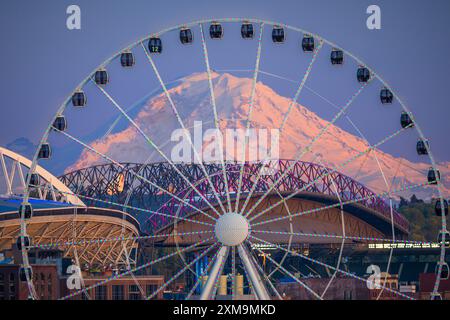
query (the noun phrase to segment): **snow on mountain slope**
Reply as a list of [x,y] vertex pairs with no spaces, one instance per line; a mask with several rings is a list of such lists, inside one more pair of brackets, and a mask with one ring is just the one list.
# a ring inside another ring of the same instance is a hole
[[[337,170],[352,177],[378,192],[383,192],[388,189],[386,182],[394,190],[410,185],[426,182],[426,175],[429,165],[425,163],[414,163],[406,159],[394,157],[377,149]],[[252,80],[247,78],[240,78],[227,74],[220,74],[213,73],[213,82],[220,128],[245,128],[249,109]],[[199,73],[189,77],[179,85],[169,90],[171,96],[185,126],[193,132],[192,126],[199,124],[194,121],[202,121],[203,131],[215,127],[214,116],[206,73]],[[305,161],[320,162],[330,167],[337,167],[347,160],[368,149],[369,145],[362,139],[345,131],[334,125],[330,125],[328,129],[316,142],[308,153],[301,158]],[[148,100],[134,119],[136,123],[161,149],[166,155],[170,156],[175,143],[170,141],[173,131],[180,126],[165,95],[161,94]],[[292,110],[285,127],[280,137],[279,148],[280,158],[295,159],[299,154],[329,122],[322,119],[302,105],[296,104]],[[91,144],[97,150],[120,162],[153,162],[163,160],[131,124],[127,129],[110,135]],[[266,85],[259,83],[257,85],[252,120],[252,128],[279,128],[292,100],[279,95]],[[101,157],[85,150],[80,157],[66,172],[105,162]],[[444,194],[449,195],[450,182],[447,177],[450,170],[450,162],[439,165],[444,182]],[[436,195],[436,187],[425,187],[413,192],[422,197],[426,198]],[[234,150],[237,159],[241,158],[240,146]],[[233,151],[225,144],[225,152],[229,155]],[[384,173],[381,175],[380,166]],[[250,152],[256,152],[250,148]]]

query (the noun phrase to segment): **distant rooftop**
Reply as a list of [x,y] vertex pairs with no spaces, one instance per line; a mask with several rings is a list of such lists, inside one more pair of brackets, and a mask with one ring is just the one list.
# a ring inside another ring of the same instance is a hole
[[[23,201],[23,197],[8,197],[0,196],[0,213],[9,212],[14,211],[19,209],[20,205]],[[28,202],[33,205],[33,209],[49,209],[54,208],[69,207],[74,205],[66,203],[59,202],[48,200],[32,199],[30,198]]]

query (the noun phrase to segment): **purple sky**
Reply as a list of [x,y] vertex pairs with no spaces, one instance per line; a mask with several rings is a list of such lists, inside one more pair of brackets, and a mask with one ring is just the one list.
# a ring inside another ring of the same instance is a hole
[[[446,0],[422,1],[361,1],[241,1],[229,0],[220,2],[202,1],[119,1],[115,0],[77,1],[26,1],[16,0],[3,4],[0,17],[2,49],[0,53],[3,64],[0,81],[2,96],[0,124],[0,144],[4,145],[19,137],[25,137],[36,143],[62,101],[85,76],[112,54],[142,36],[174,25],[199,19],[217,17],[250,17],[278,21],[314,32],[350,51],[365,61],[395,88],[413,112],[425,133],[432,143],[432,149],[438,161],[450,161],[450,151],[448,145],[450,110],[448,99],[448,85],[450,42],[450,2]],[[68,31],[65,26],[66,6],[77,3],[82,9],[82,31]],[[371,31],[366,28],[366,7],[371,4],[378,4],[382,11],[382,30]],[[373,141],[377,141],[379,128],[383,123],[367,122],[367,115],[356,112],[351,116]],[[217,53],[212,59],[213,67],[242,65],[236,62],[236,56],[220,50],[220,44],[213,44],[210,50]],[[169,79],[185,75],[189,70],[162,60],[164,75]],[[269,57],[262,62],[265,70],[289,73],[289,66],[278,67]],[[318,76],[322,73],[312,73],[311,84],[317,90],[322,90]],[[178,52],[169,48],[165,59],[176,59]],[[280,82],[278,91],[289,96],[292,89],[286,89]],[[298,50],[298,42],[296,38],[286,45]],[[266,57],[278,55],[273,48],[267,48]],[[328,120],[332,115],[318,109],[317,113]],[[136,97],[130,93],[123,101],[136,101]],[[253,67],[253,57],[247,59],[249,69]],[[340,92],[345,83],[339,83],[335,89]],[[148,85],[148,92],[153,88],[154,78]],[[374,119],[379,119],[379,115],[374,112]],[[230,38],[233,33],[229,32],[225,35]],[[240,40],[237,33],[235,42]],[[326,72],[319,68],[316,72]],[[249,53],[255,50],[249,47]]]

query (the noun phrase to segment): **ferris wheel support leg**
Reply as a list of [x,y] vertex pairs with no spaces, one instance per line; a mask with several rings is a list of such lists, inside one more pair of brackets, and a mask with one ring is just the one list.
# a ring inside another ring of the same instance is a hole
[[270,296],[254,264],[250,257],[248,252],[244,246],[241,243],[238,247],[238,252],[244,266],[247,272],[248,276],[256,295],[259,300],[270,300]]
[[216,259],[212,268],[208,276],[208,277],[207,281],[202,291],[199,299],[202,300],[206,300],[210,299],[212,293],[214,288],[214,284],[215,284],[220,272],[222,269],[222,265],[225,261],[228,255],[228,247],[226,246],[222,246],[219,250]]

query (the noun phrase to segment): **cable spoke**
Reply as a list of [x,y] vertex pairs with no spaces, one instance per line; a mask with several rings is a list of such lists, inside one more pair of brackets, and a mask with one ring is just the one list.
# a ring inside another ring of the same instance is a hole
[[[381,173],[384,182],[388,190],[390,190],[390,187],[380,163],[376,150],[374,150],[373,154],[378,167]],[[345,117],[352,126],[358,133],[363,140],[370,146],[369,142],[358,127],[356,125],[350,118],[347,114]],[[391,224],[393,237],[391,241],[395,241],[394,224],[393,219],[392,206],[392,202],[390,198],[391,210]],[[386,269],[386,276],[385,281],[386,281],[393,253],[392,247],[390,250],[388,262]],[[337,106],[327,99],[323,97],[319,94],[312,90],[309,90],[321,98],[326,102],[332,106],[338,108]],[[377,300],[382,296],[383,290],[381,290],[378,296]],[[335,272],[333,276],[337,273]],[[362,165],[360,169],[362,169]],[[328,285],[327,288],[328,290]]]
[[[340,235],[322,234],[313,233],[295,232],[290,232],[267,230],[254,230],[253,228],[252,233],[270,234],[277,235],[288,235],[304,237],[311,237],[328,239],[333,238],[339,239],[359,241],[389,242],[392,242],[392,239],[384,238],[372,237],[350,236],[348,235],[344,236]],[[407,245],[412,245],[430,246],[430,248],[433,244],[432,242],[412,240],[404,240],[396,239],[394,243],[405,244],[405,248],[410,247]]]
[[243,173],[246,160],[246,150],[248,142],[252,115],[254,104],[258,76],[260,63],[262,44],[262,38],[264,27],[264,23],[260,23],[260,31],[259,35],[258,44],[257,54],[254,72],[253,79],[251,95],[248,115],[247,120],[246,128],[242,150],[242,164],[240,170],[238,185],[238,190],[237,195],[235,201],[235,212],[239,212],[239,203],[242,186]]
[[[319,52],[323,45],[323,41],[321,40],[318,45],[315,49],[307,69],[305,72],[297,90],[293,98],[290,103],[287,111],[282,121],[282,123],[279,129],[280,133],[279,134],[281,138],[281,136],[290,114],[294,106],[297,102],[299,97],[312,70],[314,63],[315,62]],[[260,170],[254,183],[251,189],[241,210],[241,214],[243,214],[245,209],[247,206],[256,188],[261,177],[262,170]],[[270,155],[272,151],[272,145],[270,145],[269,150],[266,154]]]
[[[363,156],[367,153],[376,148],[395,137],[408,128],[409,127],[405,127],[400,129],[363,151],[357,154],[349,159],[338,166],[336,168],[334,171],[342,169],[353,161]],[[249,219],[251,221],[255,219],[274,208],[285,201],[295,196],[320,180],[330,175],[330,172],[322,174],[317,178],[312,181],[283,199],[272,206],[266,209]],[[277,181],[273,183],[271,187],[255,204],[250,210],[247,215],[248,216],[259,204],[269,193],[288,173],[298,161],[298,160],[286,170]]]
[[[264,240],[251,235],[248,237],[250,237],[258,241],[277,248],[281,250],[289,252],[291,255],[296,256],[319,265],[329,268],[345,275],[362,281],[366,283],[371,283],[371,281],[355,275],[349,272],[339,269],[327,264],[322,262],[303,255],[299,253],[295,252],[291,250],[288,250],[280,246]],[[397,295],[410,300],[415,300],[414,298],[404,294],[398,291],[385,286],[380,284],[378,288],[384,288],[384,289]]]
[[202,258],[210,251],[214,248],[218,246],[217,245],[216,243],[215,245],[211,246],[206,249],[197,257],[183,268],[180,270],[173,276],[161,286],[146,298],[146,300],[150,300],[157,295],[160,291],[164,289],[183,274],[193,265]]
[[[165,214],[160,212],[154,211],[147,209],[127,205],[114,202],[91,197],[75,193],[71,193],[59,191],[60,193],[65,194],[75,195],[80,198],[88,200],[102,203],[107,204],[113,206],[117,206],[121,207],[125,209],[129,209],[141,212],[150,213],[156,215],[170,218],[174,218],[174,216],[169,214]],[[191,222],[207,226],[214,226],[213,224],[209,223],[178,216],[177,219],[189,222]],[[199,213],[201,213],[201,211],[197,210]]]
[[86,240],[74,241],[64,242],[60,242],[45,244],[40,244],[32,245],[26,248],[33,249],[31,248],[47,249],[51,249],[60,247],[71,246],[76,246],[97,244],[109,242],[126,242],[131,240],[136,241],[141,241],[151,239],[163,238],[167,237],[200,235],[201,234],[213,233],[215,231],[209,230],[203,230],[201,231],[190,232],[176,233],[171,233],[161,234],[142,236],[129,237],[121,236],[110,238],[101,238]]
[[[209,61],[209,57],[206,43],[203,29],[202,24],[199,24],[202,42],[204,56],[208,77],[208,81],[210,92],[211,99],[211,103],[213,108],[215,127],[220,133],[220,128],[217,110],[216,101],[212,80],[211,70]],[[222,169],[225,186],[226,193],[228,205],[228,211],[230,212],[232,211],[230,193],[229,189],[224,157],[223,142],[220,142],[220,150],[221,150],[220,154],[222,165]]]
[[[176,166],[162,151],[154,142],[137,124],[120,106],[111,96],[111,95],[106,92],[106,90],[96,83],[91,79],[97,87],[108,99],[126,118],[136,129],[143,137],[147,142],[150,145],[158,152],[158,154],[162,156],[181,177],[209,206],[216,214],[220,216],[219,212],[217,210],[206,198],[191,182]],[[210,186],[214,189],[213,185]],[[184,131],[186,129],[183,127]]]
[[[396,190],[389,192],[385,192],[380,194],[376,194],[365,197],[362,197],[342,202],[343,206],[360,202],[377,198],[382,198],[388,196],[390,194],[402,192],[406,190],[410,190],[416,188],[418,188],[430,185],[428,182],[427,183],[417,184],[409,186]],[[274,218],[251,224],[252,227],[269,223],[283,220],[299,216],[307,215],[307,214],[319,212],[333,208],[341,206],[340,202],[332,205],[317,208],[303,211],[293,214],[289,217],[284,217],[286,216]],[[250,219],[251,222],[254,219]]]
[[[332,178],[331,181],[336,195],[339,201],[340,205],[340,211],[342,230],[342,239],[338,257],[338,261],[335,268],[339,269],[340,267],[342,256],[343,251],[345,243],[346,232],[345,223],[344,208],[342,203],[342,199],[340,194],[334,178]],[[328,282],[326,286],[321,295],[322,300],[323,299],[330,286],[335,278],[337,274],[337,271],[335,270],[331,278]],[[326,166],[325,167],[323,163],[319,158],[319,164],[323,166],[328,173],[328,170]]]
[[[218,194],[215,186],[212,182],[210,177],[205,167],[204,166],[203,161],[193,143],[188,130],[185,126],[183,122],[167,88],[163,81],[157,68],[154,62],[149,53],[145,47],[142,41],[141,45],[151,65],[154,72],[157,77],[169,103],[185,135],[203,172],[205,175],[216,199],[224,214],[226,211]],[[220,215],[214,207],[213,209],[219,217]]]
[[143,269],[172,257],[179,254],[190,250],[200,245],[204,244],[213,239],[213,237],[198,242],[192,245],[180,250],[171,253],[157,259],[153,260],[138,267],[131,269],[119,274],[109,277],[108,278],[81,290],[78,290],[66,296],[61,298],[61,300],[66,300],[74,297],[84,292],[86,292],[101,285],[103,285],[109,282],[123,277],[135,272]]
[[345,106],[341,108],[341,109],[335,116],[312,140],[303,150],[293,163],[271,186],[260,198],[252,207],[247,213],[246,216],[249,216],[252,211],[256,208],[263,199],[269,195],[272,190],[277,186],[279,182],[283,180],[286,176],[291,171],[304,155],[310,151],[312,147],[328,130],[345,112],[368,84],[370,82],[365,82],[358,90],[348,101]]
[[[144,177],[139,175],[132,171],[130,171],[130,174],[147,183],[151,185],[159,190],[177,200],[182,202],[196,211],[201,213],[213,220],[218,220],[205,212],[192,205],[188,202],[180,198],[174,194],[157,185]],[[100,152],[94,148],[86,144],[78,139],[63,131],[60,131],[56,129],[54,130],[61,133],[70,139],[78,143],[83,146],[90,151],[100,156],[106,160],[114,164],[122,169],[126,169],[123,165],[104,154]]]
[[[267,258],[279,268],[294,280],[298,283],[304,288],[312,294],[319,300],[322,300],[321,296],[319,295],[307,285],[296,277],[290,272],[285,268],[273,259],[270,256],[266,255]],[[262,254],[264,254],[264,252],[259,249],[260,248],[255,247],[256,250]],[[253,244],[251,241],[247,241],[252,245]]]
[[[262,275],[264,279],[268,283],[272,290],[276,295],[279,300],[283,300],[282,296],[280,294],[273,284],[269,277],[260,265],[261,264],[256,263],[256,267],[257,267],[259,271]],[[282,264],[281,262],[280,264]]]

